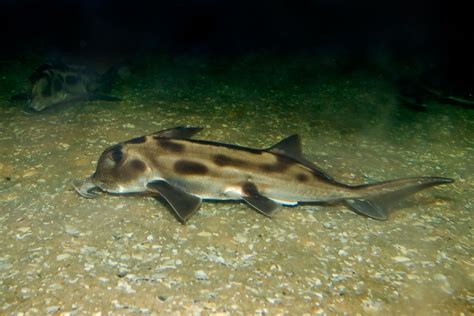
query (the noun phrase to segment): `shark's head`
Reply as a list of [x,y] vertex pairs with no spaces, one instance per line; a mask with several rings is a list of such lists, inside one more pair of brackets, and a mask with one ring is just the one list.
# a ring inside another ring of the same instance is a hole
[[67,93],[64,88],[64,84],[62,79],[60,76],[56,76],[48,70],[30,78],[31,82],[31,98],[28,105],[28,110],[41,111],[50,106],[63,102],[67,97]]
[[91,179],[92,183],[104,191],[112,193],[134,193],[146,191],[146,184],[148,180],[148,176],[150,169],[147,164],[137,151],[129,148],[130,145],[121,143],[113,146],[106,149],[99,158],[96,170]]
[[87,99],[88,90],[93,88],[94,84],[92,76],[88,76],[85,72],[78,68],[73,68],[65,65],[55,66],[45,64],[36,69],[29,79],[31,86],[31,94],[29,103],[27,107],[28,110],[41,111],[47,108],[70,102],[79,101]]

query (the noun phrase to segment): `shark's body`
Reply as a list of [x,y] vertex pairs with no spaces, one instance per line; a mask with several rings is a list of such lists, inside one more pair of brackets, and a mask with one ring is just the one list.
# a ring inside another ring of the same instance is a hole
[[92,189],[97,188],[110,193],[150,193],[160,195],[170,204],[180,220],[184,222],[199,209],[202,199],[219,200],[244,200],[258,211],[269,217],[282,205],[295,205],[301,202],[320,202],[329,203],[340,202],[357,212],[382,221],[388,219],[388,209],[393,203],[406,196],[432,186],[453,182],[450,178],[429,177],[405,178],[371,184],[349,185],[338,182],[303,157],[299,137],[295,134],[269,148],[261,150],[190,138],[202,129],[190,127],[177,127],[127,141],[108,148],[101,155],[95,173],[81,185],[75,185],[76,190],[84,197],[94,197]]
[[29,78],[31,87],[29,92],[13,95],[12,100],[20,100],[25,99],[28,101],[27,110],[39,112],[49,108],[70,104],[75,102],[91,100],[98,100],[117,101],[121,99],[105,94],[110,92],[112,83],[117,76],[118,67],[114,67],[105,73],[101,75],[84,66],[74,65],[68,65],[60,63],[54,64],[44,64],[40,66],[33,72]]

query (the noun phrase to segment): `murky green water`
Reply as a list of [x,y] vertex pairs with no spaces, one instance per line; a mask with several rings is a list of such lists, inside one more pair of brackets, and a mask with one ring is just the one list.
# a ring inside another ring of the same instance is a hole
[[[122,314],[166,314],[170,312],[214,314],[383,314],[466,315],[474,312],[474,286],[472,236],[474,153],[474,111],[433,102],[425,113],[398,107],[395,91],[388,79],[376,72],[360,71],[344,75],[333,72],[330,66],[289,59],[266,61],[265,55],[252,58],[223,63],[185,58],[142,58],[128,79],[117,83],[114,94],[123,97],[123,102],[88,102],[49,113],[27,114],[22,111],[23,104],[8,102],[10,95],[22,87],[37,60],[12,61],[1,67],[0,82],[0,314],[88,314],[95,312]],[[267,147],[293,132],[301,135],[307,157],[336,178],[349,184],[409,176],[443,176],[455,178],[456,183],[428,190],[405,201],[386,223],[359,216],[341,206],[330,207],[310,206],[286,207],[272,220],[265,218],[241,203],[204,203],[198,214],[185,225],[179,224],[167,207],[151,198],[102,195],[96,200],[81,199],[71,188],[71,180],[88,177],[94,170],[96,161],[103,149],[116,142],[178,125],[202,126],[201,138],[259,148]]]

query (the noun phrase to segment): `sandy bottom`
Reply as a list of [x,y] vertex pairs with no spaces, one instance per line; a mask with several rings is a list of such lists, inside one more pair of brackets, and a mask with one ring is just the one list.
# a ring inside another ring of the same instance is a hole
[[[2,90],[0,112],[0,314],[29,315],[60,314],[185,314],[315,314],[467,315],[474,312],[473,214],[474,138],[474,111],[433,102],[424,113],[398,107],[391,84],[371,74],[334,78],[301,92],[296,85],[290,93],[269,89],[262,91],[224,84],[214,88],[208,86],[196,92],[199,98],[193,99],[193,87],[185,86],[181,95],[180,80],[166,80],[168,75],[137,74],[132,84],[124,84],[115,92],[124,98],[121,102],[88,102],[49,113],[25,114],[20,105],[8,103],[10,91]],[[116,142],[179,125],[205,126],[199,138],[259,148],[267,147],[293,132],[301,135],[307,157],[336,178],[347,183],[359,183],[409,176],[443,176],[455,178],[456,183],[427,190],[406,200],[386,223],[356,215],[342,206],[326,207],[309,205],[285,208],[272,219],[265,218],[242,203],[204,202],[201,209],[186,225],[179,224],[165,205],[149,197],[115,196],[104,194],[93,200],[81,198],[72,190],[71,181],[90,176],[101,151]],[[0,82],[6,83],[14,73],[2,73]]]

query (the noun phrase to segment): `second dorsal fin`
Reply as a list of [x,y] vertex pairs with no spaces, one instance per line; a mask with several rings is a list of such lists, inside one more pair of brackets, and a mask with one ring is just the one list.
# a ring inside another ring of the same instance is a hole
[[266,151],[285,156],[289,157],[295,160],[301,164],[311,169],[314,174],[331,182],[335,182],[335,180],[321,169],[316,166],[311,162],[304,157],[302,151],[301,140],[298,134],[294,134],[287,137],[282,140],[274,145],[265,150]]

